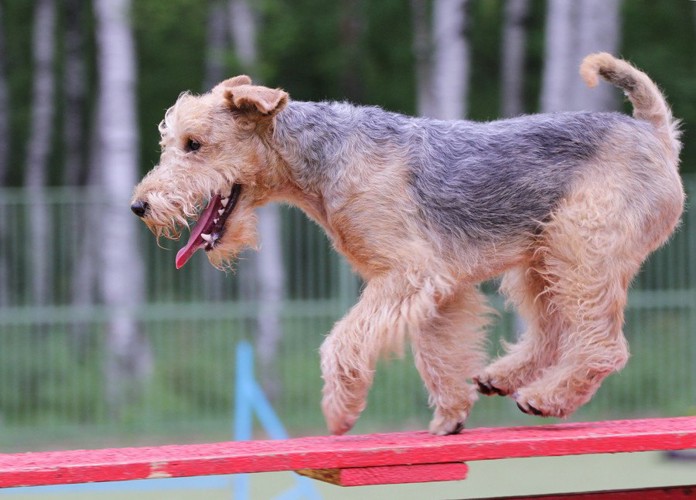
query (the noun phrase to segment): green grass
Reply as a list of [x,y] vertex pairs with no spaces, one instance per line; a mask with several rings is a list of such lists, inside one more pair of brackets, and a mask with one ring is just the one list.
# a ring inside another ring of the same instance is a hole
[[[207,319],[204,312],[188,320],[152,319],[143,323],[154,358],[154,372],[142,391],[136,393],[115,419],[106,412],[102,366],[101,325],[94,322],[86,354],[74,348],[72,332],[62,326],[39,333],[24,325],[3,332],[4,345],[0,351],[0,406],[2,413],[0,445],[14,448],[26,442],[26,449],[46,448],[69,442],[72,435],[79,446],[95,441],[101,443],[138,442],[189,441],[196,438],[225,439],[230,438],[234,389],[236,344],[243,339],[253,340],[243,320],[222,317]],[[695,381],[696,339],[692,334],[695,314],[684,308],[658,309],[641,308],[628,310],[626,330],[633,355],[624,371],[607,379],[593,400],[572,418],[579,420],[689,414],[695,412],[696,401],[693,395]],[[272,379],[277,380],[268,391],[278,416],[293,436],[326,432],[320,406],[322,380],[319,368],[318,348],[338,315],[314,311],[306,315],[295,314],[287,316]],[[430,418],[427,396],[408,351],[404,358],[380,362],[365,411],[354,432],[383,431],[426,428]],[[468,426],[527,425],[548,422],[521,414],[508,398],[480,398],[470,418]],[[499,317],[490,342],[491,356],[500,351],[499,338],[511,329],[511,316],[506,312]],[[257,361],[256,376],[259,381],[266,378]],[[25,442],[12,436],[29,436]]]

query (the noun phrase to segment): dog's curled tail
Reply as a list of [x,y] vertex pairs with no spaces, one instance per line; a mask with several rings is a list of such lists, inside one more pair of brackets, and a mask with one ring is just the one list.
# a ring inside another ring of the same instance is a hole
[[634,117],[652,124],[660,137],[676,160],[681,149],[679,121],[674,118],[665,98],[655,83],[644,73],[625,61],[614,57],[607,53],[597,53],[586,56],[580,66],[580,74],[589,87],[595,87],[598,82],[598,75],[623,90],[634,107]]

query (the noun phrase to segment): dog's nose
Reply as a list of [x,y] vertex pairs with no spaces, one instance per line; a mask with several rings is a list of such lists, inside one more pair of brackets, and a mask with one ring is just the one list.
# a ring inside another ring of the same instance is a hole
[[145,216],[146,212],[149,207],[148,203],[140,200],[136,200],[131,206],[131,209],[134,214],[141,218]]

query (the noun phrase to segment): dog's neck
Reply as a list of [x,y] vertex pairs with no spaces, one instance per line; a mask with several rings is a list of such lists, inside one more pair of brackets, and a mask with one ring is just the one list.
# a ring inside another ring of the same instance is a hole
[[353,107],[346,104],[291,101],[285,110],[279,113],[276,119],[273,141],[281,157],[287,164],[293,179],[304,192],[324,192],[335,179],[335,169],[342,163],[343,149],[347,137],[341,133],[341,122]]
[[[276,118],[271,144],[288,178],[287,184],[279,195],[281,199],[302,209],[330,232],[330,226],[327,214],[328,208],[324,201],[325,197],[336,179],[336,170],[341,164],[341,147],[345,142],[345,137],[341,136],[336,123],[341,117],[334,104],[292,101]],[[347,110],[352,108],[348,105],[339,105]]]

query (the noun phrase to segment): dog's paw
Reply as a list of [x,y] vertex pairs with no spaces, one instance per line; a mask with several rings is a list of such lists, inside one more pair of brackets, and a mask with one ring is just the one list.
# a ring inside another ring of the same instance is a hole
[[322,409],[327,426],[331,434],[338,435],[344,434],[353,428],[364,408],[366,403],[365,394],[361,391],[354,391],[339,383],[334,379],[330,377],[326,377],[323,390]]
[[575,410],[575,405],[571,404],[566,404],[566,402],[551,398],[527,389],[521,389],[511,395],[512,399],[516,402],[518,408],[524,413],[534,416],[564,418],[568,416]]
[[322,404],[322,409],[329,432],[334,435],[342,435],[351,430],[359,418],[360,412],[354,413],[346,412],[336,405],[332,398],[325,398]]
[[521,355],[507,355],[497,360],[487,367],[478,375],[473,378],[479,392],[485,395],[493,395],[508,396],[514,393],[519,389],[527,386],[539,377],[540,373],[540,368],[536,363],[532,362],[530,357]]
[[484,395],[488,395],[488,396],[496,394],[502,396],[506,396],[508,393],[503,389],[499,388],[495,380],[492,379],[484,374],[472,378],[475,383],[476,383],[478,392]]
[[339,418],[326,418],[327,426],[329,432],[333,435],[342,435],[346,433],[352,429],[358,419],[358,416],[349,416],[351,417]]
[[430,433],[434,435],[448,435],[460,433],[465,427],[465,422],[468,416],[468,412],[463,411],[445,415],[443,415],[437,410],[433,419],[430,423],[429,428]]

